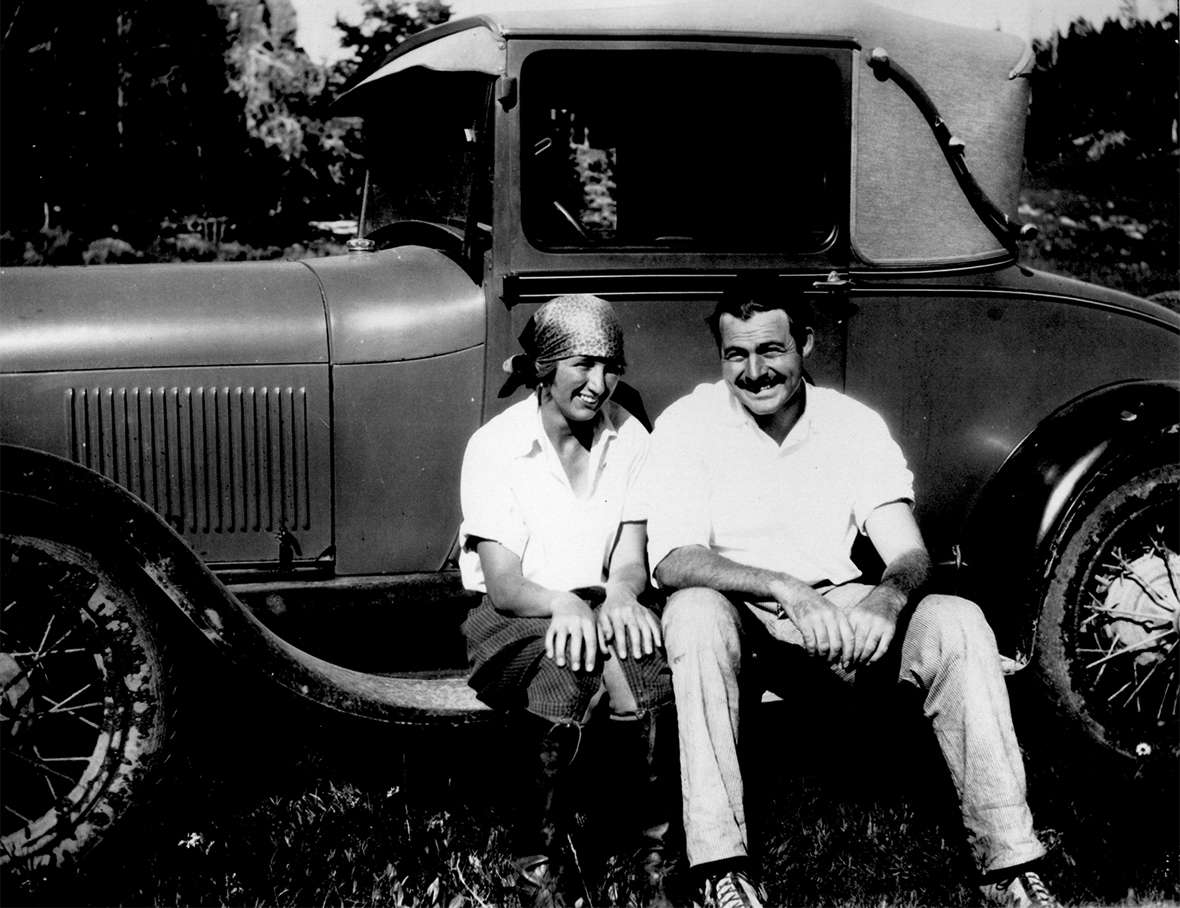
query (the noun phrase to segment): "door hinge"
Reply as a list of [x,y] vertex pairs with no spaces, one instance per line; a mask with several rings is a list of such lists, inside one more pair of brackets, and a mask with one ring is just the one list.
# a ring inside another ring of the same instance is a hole
[[517,100],[517,78],[504,76],[500,80],[500,91],[497,99],[503,110],[508,111],[515,107]]

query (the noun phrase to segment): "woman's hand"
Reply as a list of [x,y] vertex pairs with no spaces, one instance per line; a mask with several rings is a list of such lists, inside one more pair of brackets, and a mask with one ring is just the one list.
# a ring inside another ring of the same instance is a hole
[[586,671],[593,671],[596,661],[598,640],[595,630],[594,614],[589,605],[576,595],[564,592],[558,594],[551,604],[551,620],[545,636],[546,654],[560,666],[565,666],[568,651],[569,668],[574,671],[580,670],[584,654]]
[[626,590],[612,591],[608,589],[608,596],[597,612],[598,639],[600,648],[605,652],[612,641],[615,654],[621,659],[626,659],[629,653],[636,658],[653,653],[655,648],[662,645],[660,624],[654,613],[639,603],[634,594]]

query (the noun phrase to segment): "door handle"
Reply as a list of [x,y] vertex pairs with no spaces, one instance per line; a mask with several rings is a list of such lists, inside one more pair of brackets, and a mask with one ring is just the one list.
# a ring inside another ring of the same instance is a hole
[[813,282],[812,287],[817,290],[832,292],[846,290],[853,286],[853,281],[846,277],[841,276],[837,271],[833,270],[827,276],[824,280]]

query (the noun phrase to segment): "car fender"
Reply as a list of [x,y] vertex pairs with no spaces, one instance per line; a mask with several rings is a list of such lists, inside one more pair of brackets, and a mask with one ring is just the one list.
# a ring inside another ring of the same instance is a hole
[[418,724],[431,721],[463,723],[479,716],[482,710],[459,679],[392,678],[355,671],[321,660],[287,643],[265,626],[234,596],[159,515],[119,485],[85,467],[43,451],[0,444],[0,513],[6,522],[28,513],[79,538],[99,558],[117,559],[120,566],[140,573],[221,655],[255,675],[265,676],[302,698],[343,713],[399,724]]
[[966,524],[960,553],[965,570],[965,591],[980,603],[995,631],[1001,652],[1016,659],[1021,668],[1031,660],[1044,583],[1044,574],[1055,542],[1091,489],[1130,474],[1138,468],[1176,459],[1180,413],[1180,382],[1130,381],[1098,388],[1066,404],[1042,421],[1016,448],[982,490]]

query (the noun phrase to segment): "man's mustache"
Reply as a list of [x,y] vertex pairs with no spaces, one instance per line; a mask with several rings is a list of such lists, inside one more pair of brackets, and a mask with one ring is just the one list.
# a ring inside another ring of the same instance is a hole
[[752,379],[743,377],[737,379],[735,383],[738,388],[754,393],[758,393],[762,390],[785,383],[786,377],[776,372],[771,371],[756,379]]

